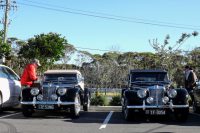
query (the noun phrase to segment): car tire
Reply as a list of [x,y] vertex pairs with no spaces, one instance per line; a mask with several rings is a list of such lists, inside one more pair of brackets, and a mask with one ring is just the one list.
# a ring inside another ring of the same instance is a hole
[[76,94],[76,95],[74,99],[75,104],[71,106],[73,107],[70,108],[70,113],[72,118],[79,118],[81,107],[80,98],[79,94]]
[[22,108],[22,114],[26,117],[31,117],[33,113],[33,109],[31,107],[23,105]]
[[128,108],[127,109],[128,104],[128,100],[126,98],[124,101],[124,105],[122,111],[123,109],[124,118],[125,120],[130,121],[132,119],[133,113],[132,115],[132,110]]
[[176,114],[174,114],[177,121],[185,122],[187,120],[189,113],[189,108],[178,108],[180,109],[176,109],[174,113]]
[[193,111],[196,113],[200,113],[200,107],[197,106],[195,100],[193,103]]
[[0,113],[3,112],[2,106],[3,102],[3,98],[0,92]]

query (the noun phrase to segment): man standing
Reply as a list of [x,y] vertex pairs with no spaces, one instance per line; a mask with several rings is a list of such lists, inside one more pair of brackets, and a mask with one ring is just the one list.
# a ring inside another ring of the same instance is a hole
[[193,89],[196,85],[197,77],[195,73],[194,72],[191,67],[187,66],[185,66],[185,87],[187,90],[190,96],[192,101],[193,101]]
[[26,66],[21,77],[21,82],[22,88],[27,87],[28,87],[32,86],[33,82],[37,80],[38,79],[37,76],[36,71],[39,65],[40,66],[41,66],[39,61],[38,59],[34,59],[30,64],[26,65]]

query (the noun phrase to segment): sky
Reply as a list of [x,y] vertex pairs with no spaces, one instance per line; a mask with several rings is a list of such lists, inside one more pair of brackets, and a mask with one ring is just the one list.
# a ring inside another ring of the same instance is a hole
[[[22,40],[26,40],[33,37],[36,35],[43,33],[55,32],[66,38],[70,44],[74,45],[78,49],[88,51],[93,54],[102,54],[108,50],[115,50],[121,52],[155,52],[149,42],[149,40],[158,39],[158,42],[162,44],[167,34],[170,34],[170,45],[173,46],[180,37],[182,33],[191,33],[194,31],[200,32],[200,7],[199,9],[200,1],[198,0],[16,0],[17,10],[11,10],[9,15],[10,23],[8,29],[8,37],[16,37]],[[180,48],[183,50],[190,50],[200,46],[200,36],[189,38]],[[3,18],[3,8],[0,12]],[[99,49],[97,50],[90,50],[92,49]]]

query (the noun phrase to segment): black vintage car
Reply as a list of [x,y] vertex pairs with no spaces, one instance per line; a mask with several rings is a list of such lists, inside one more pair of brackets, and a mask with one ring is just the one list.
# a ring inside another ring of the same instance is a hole
[[193,101],[193,111],[196,113],[200,113],[200,82],[197,82],[197,86],[194,88],[193,93],[194,98]]
[[177,119],[177,120],[184,121],[187,119],[189,111],[188,97],[188,92],[183,88],[180,89],[171,87],[167,72],[163,70],[131,70],[129,74],[129,87],[123,90],[122,91],[122,111],[126,120],[130,120],[133,117],[138,114],[148,115],[152,116],[153,115],[161,116],[159,115],[165,115],[169,113],[174,113],[174,114]]
[[22,90],[22,100],[21,100],[23,115],[27,117],[29,117],[33,115],[31,114],[37,110],[63,110],[70,111],[72,117],[75,118],[79,117],[79,113],[81,109],[81,105],[83,105],[83,109],[84,111],[88,111],[90,103],[90,94],[88,89],[84,88],[84,83],[83,78],[80,72],[76,70],[49,70],[44,73],[44,76],[41,83],[42,84],[35,84],[30,88],[26,88]]

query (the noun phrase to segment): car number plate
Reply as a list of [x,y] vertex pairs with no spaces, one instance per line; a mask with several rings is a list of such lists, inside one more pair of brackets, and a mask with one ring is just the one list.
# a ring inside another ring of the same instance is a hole
[[38,105],[38,109],[48,109],[46,110],[50,109],[54,109],[54,105]]
[[164,110],[147,110],[146,109],[145,114],[152,115],[165,115],[166,113],[166,111]]

